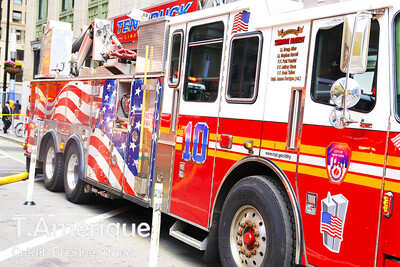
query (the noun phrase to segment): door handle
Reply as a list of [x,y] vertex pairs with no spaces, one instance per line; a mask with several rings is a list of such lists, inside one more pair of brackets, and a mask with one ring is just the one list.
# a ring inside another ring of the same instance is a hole
[[360,123],[360,127],[363,128],[368,128],[366,129],[372,128],[372,123],[368,123],[364,122],[364,119],[361,119]]

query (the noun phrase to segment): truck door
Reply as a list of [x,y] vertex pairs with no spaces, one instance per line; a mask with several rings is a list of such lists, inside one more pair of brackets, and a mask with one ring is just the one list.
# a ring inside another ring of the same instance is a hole
[[211,187],[213,176],[214,158],[220,94],[219,93],[220,87],[221,65],[223,50],[223,40],[226,27],[226,17],[221,17],[188,23],[185,32],[185,54],[181,79],[179,86],[180,95],[178,103],[179,114],[177,120],[176,152],[174,158],[173,176],[171,193],[170,212],[175,215],[193,222],[204,227],[208,227],[208,216],[210,204]]
[[334,106],[330,96],[331,83],[347,75],[340,70],[340,57],[344,24],[343,17],[332,18],[314,21],[312,26],[310,52],[306,86],[307,90],[305,102],[303,125],[297,171],[298,196],[301,210],[308,263],[319,266],[350,263],[355,266],[373,266],[377,239],[384,160],[389,112],[388,81],[389,65],[384,59],[388,58],[388,49],[385,48],[388,34],[387,13],[371,20],[367,67],[365,72],[349,75],[361,86],[361,100],[349,110],[352,122],[342,129],[333,128],[330,121]]
[[394,17],[392,26],[395,30],[389,31],[393,36],[393,38],[387,38],[391,41],[395,48],[390,56],[394,63],[395,70],[389,73],[395,74],[395,79],[390,79],[391,84],[389,93],[394,95],[394,100],[391,106],[392,110],[390,121],[390,128],[387,153],[388,153],[384,186],[384,195],[382,208],[383,214],[381,218],[380,231],[380,236],[378,260],[378,265],[383,265],[383,260],[382,255],[386,255],[385,265],[389,265],[390,257],[394,261],[400,257],[400,235],[398,226],[400,221],[400,215],[398,206],[394,206],[395,200],[400,198],[400,141],[400,78],[399,74],[400,68],[400,15],[396,9],[392,9],[390,15]]

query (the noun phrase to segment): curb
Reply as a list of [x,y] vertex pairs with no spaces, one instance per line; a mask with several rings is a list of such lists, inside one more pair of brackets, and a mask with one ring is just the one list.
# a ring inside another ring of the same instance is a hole
[[29,177],[29,173],[27,172],[23,172],[25,173],[21,173],[8,176],[4,177],[0,177],[0,185],[8,184],[11,183],[23,180],[28,178]]

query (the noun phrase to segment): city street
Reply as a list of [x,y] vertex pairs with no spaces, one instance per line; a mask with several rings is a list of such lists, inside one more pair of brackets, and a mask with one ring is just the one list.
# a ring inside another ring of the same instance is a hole
[[[26,171],[25,164],[25,158],[21,144],[1,138],[0,139],[0,177],[16,174]],[[13,135],[10,132],[9,135]]]
[[[44,187],[42,175],[37,175],[35,180],[33,198],[36,206],[27,206],[23,205],[26,199],[28,180],[0,186],[0,236],[2,241],[0,245],[0,266],[148,266],[150,255],[150,231],[152,211],[123,200],[112,200],[96,197],[91,203],[83,205],[75,205],[66,200],[64,193],[54,193],[47,191]],[[171,218],[163,215],[158,260],[158,266],[207,266],[202,260],[201,252],[169,236],[169,229],[175,221]],[[25,171],[25,161],[22,149],[20,144],[5,140],[0,138],[0,177]]]

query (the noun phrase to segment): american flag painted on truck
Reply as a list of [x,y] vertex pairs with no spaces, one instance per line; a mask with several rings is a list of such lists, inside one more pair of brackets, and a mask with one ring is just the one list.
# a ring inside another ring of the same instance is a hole
[[[79,123],[85,125],[89,125],[90,121],[90,117],[94,117],[96,113],[95,109],[91,110],[92,89],[92,85],[86,82],[78,81],[80,82],[71,82],[62,87],[55,97],[49,92],[46,97],[46,91],[42,90],[38,90],[37,109],[37,115],[41,118],[69,122],[67,123]],[[99,102],[99,99],[94,99],[94,101]],[[94,94],[93,98],[98,98]]]
[[[98,181],[119,190],[123,187],[130,192],[134,194],[133,190],[134,176],[127,168],[125,162],[125,158],[127,146],[127,133],[120,131],[114,131],[114,115],[117,107],[116,102],[117,95],[116,80],[107,80],[104,84],[101,105],[96,113],[95,122],[93,126],[93,131],[90,140],[88,160],[88,173],[92,173]],[[124,178],[125,177],[126,183],[124,184]]]

